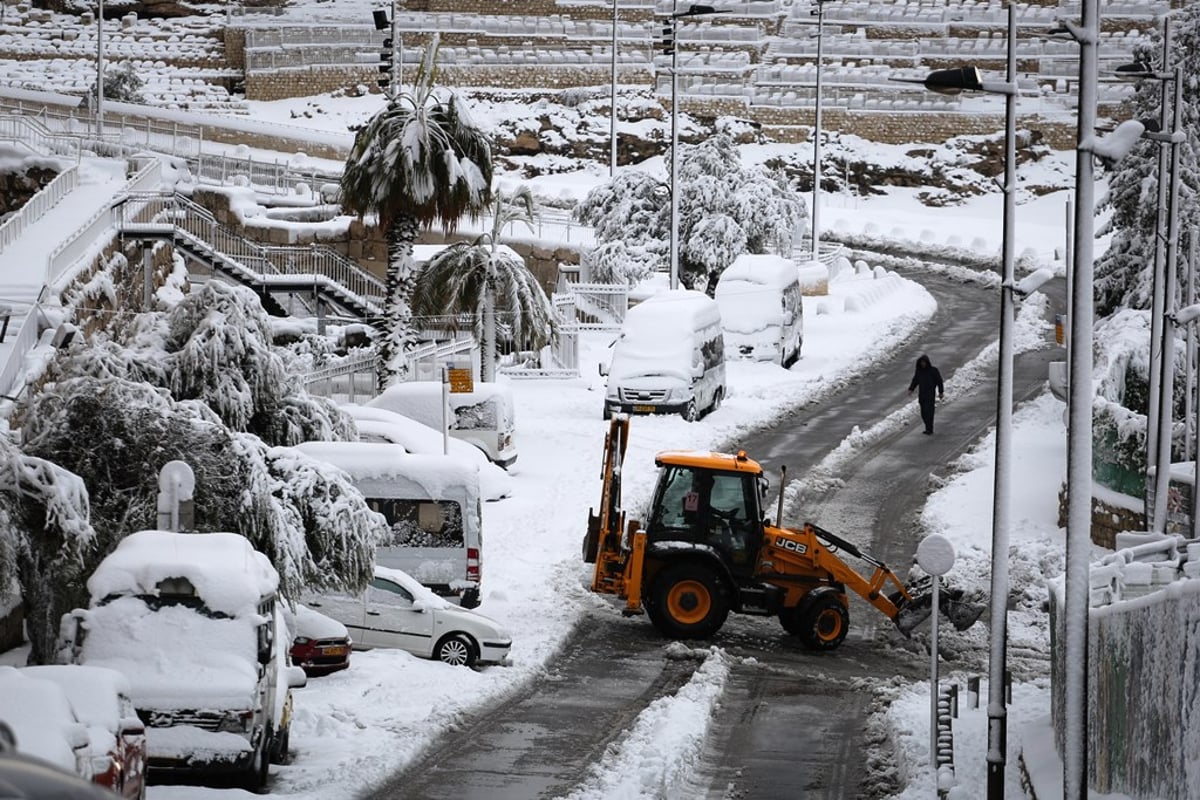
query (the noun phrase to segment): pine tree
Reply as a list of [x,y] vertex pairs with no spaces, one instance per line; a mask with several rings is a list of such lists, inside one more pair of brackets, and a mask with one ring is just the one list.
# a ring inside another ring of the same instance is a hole
[[[1106,315],[1122,307],[1148,309],[1152,299],[1155,237],[1159,229],[1157,201],[1159,180],[1170,177],[1158,175],[1158,143],[1146,140],[1138,144],[1110,173],[1108,193],[1100,210],[1111,210],[1111,219],[1098,233],[1112,235],[1110,246],[1097,262],[1095,283],[1098,314]],[[1179,219],[1181,223],[1177,265],[1179,272],[1176,286],[1184,286],[1191,229],[1188,221],[1196,219],[1200,211],[1197,195],[1200,185],[1197,154],[1200,150],[1197,128],[1200,117],[1196,104],[1200,99],[1200,7],[1190,3],[1174,11],[1171,18],[1171,56],[1166,66],[1162,62],[1161,36],[1132,53],[1133,59],[1150,65],[1157,73],[1171,74],[1176,65],[1181,66],[1184,80],[1181,125],[1187,139],[1180,146]],[[1174,94],[1173,83],[1147,79],[1140,81],[1132,103],[1132,118],[1159,120],[1164,95],[1170,102]]]

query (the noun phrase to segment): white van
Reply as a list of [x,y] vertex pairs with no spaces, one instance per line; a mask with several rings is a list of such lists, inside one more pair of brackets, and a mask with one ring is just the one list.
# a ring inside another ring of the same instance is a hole
[[634,413],[679,413],[691,422],[718,408],[725,394],[724,340],[719,305],[702,292],[680,289],[660,292],[628,310],[607,371],[601,363],[601,373],[608,376],[604,412],[606,420],[615,412]]
[[219,773],[237,776],[253,791],[265,786],[270,762],[286,745],[290,717],[279,710],[287,708],[289,689],[306,685],[303,669],[286,665],[287,647],[279,647],[279,637],[287,637],[277,606],[278,575],[271,562],[240,534],[144,531],[127,535],[88,578],[89,608],[74,610],[62,617],[59,656],[63,662],[111,668],[127,676],[137,714],[146,725],[149,774],[184,772]]
[[[504,468],[514,463],[518,455],[515,440],[515,416],[512,392],[508,387],[500,384],[475,382],[473,392],[449,393],[450,412],[449,429],[450,436],[467,442],[479,448],[491,461]],[[408,381],[390,386],[380,395],[366,402],[367,406],[386,409],[414,419],[438,431],[443,430],[443,384],[436,381]]]
[[482,526],[478,465],[453,456],[409,453],[400,445],[375,442],[307,442],[296,445],[296,449],[317,460],[332,464],[346,473],[373,509],[385,517],[391,530],[391,540],[376,549],[376,562],[383,566],[402,570],[436,593],[470,609],[479,605],[482,568]]
[[776,362],[787,369],[800,357],[803,339],[803,302],[798,270],[793,260],[776,255],[764,254],[742,254],[721,275],[715,290],[715,299],[719,306],[724,334],[730,358]]

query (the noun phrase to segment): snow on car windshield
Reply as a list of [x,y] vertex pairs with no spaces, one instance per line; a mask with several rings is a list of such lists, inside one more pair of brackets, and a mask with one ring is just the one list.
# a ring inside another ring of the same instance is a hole
[[186,605],[166,603],[153,610],[142,597],[124,596],[88,610],[83,624],[86,631],[79,662],[86,665],[113,668],[128,677],[136,707],[164,710],[193,709],[199,704],[214,710],[253,708],[257,682],[256,627],[262,620],[256,613],[238,618],[210,616]]

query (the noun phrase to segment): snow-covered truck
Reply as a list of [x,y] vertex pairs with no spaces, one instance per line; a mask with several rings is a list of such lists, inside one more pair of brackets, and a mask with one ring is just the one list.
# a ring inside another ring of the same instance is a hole
[[134,704],[146,728],[150,773],[200,773],[233,776],[255,791],[266,784],[271,757],[288,735],[279,723],[287,692],[306,683],[303,669],[279,663],[288,649],[275,647],[276,636],[287,636],[276,612],[278,575],[271,562],[240,534],[144,531],[126,536],[88,579],[89,607],[65,613],[61,625],[60,661],[112,668],[128,676]]

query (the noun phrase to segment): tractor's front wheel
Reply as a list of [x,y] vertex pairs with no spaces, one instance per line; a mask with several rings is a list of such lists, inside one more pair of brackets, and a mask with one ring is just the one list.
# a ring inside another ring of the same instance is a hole
[[729,599],[721,580],[713,569],[703,564],[689,563],[665,568],[655,580],[645,607],[652,622],[664,636],[674,639],[701,639],[711,637],[722,627],[729,613]]
[[804,645],[813,650],[828,651],[836,649],[844,641],[849,629],[849,614],[840,594],[831,589],[819,589],[809,594],[792,614],[790,620],[786,621],[786,613],[781,615],[781,620],[788,632],[798,636]]

